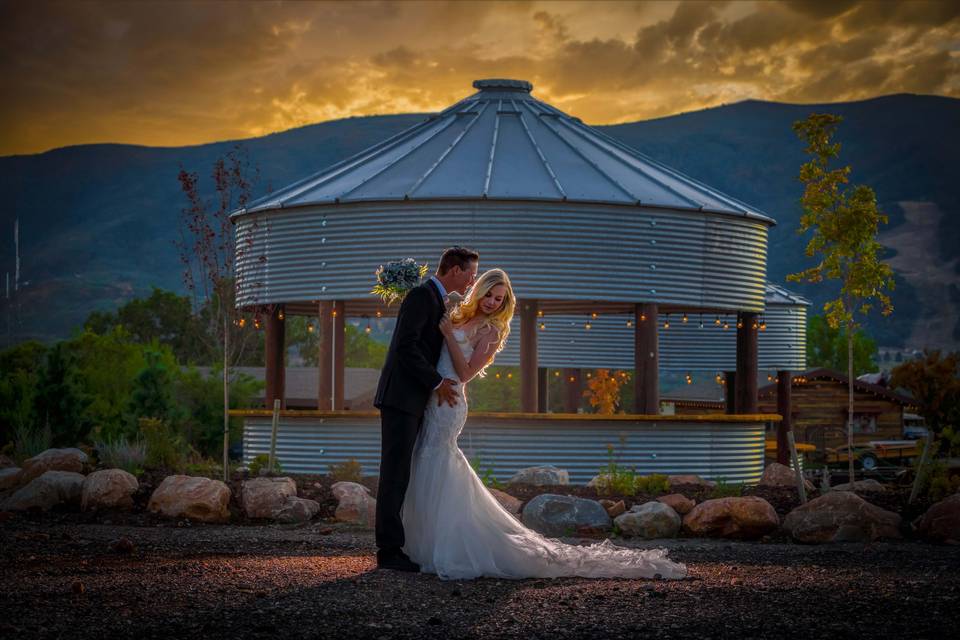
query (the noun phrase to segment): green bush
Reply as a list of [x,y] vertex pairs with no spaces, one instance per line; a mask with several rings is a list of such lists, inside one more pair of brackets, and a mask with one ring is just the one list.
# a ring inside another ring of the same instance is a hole
[[744,483],[727,483],[723,478],[716,480],[716,486],[709,492],[709,498],[737,497],[743,495]]
[[[247,467],[251,475],[256,476],[260,475],[261,470],[269,468],[269,454],[263,453],[255,456]],[[274,467],[273,471],[276,473],[282,473],[282,466],[279,458],[275,457],[274,460]]]
[[146,449],[145,464],[147,468],[160,469],[168,469],[181,472],[185,467],[190,450],[189,446],[180,435],[175,433],[169,425],[158,419],[144,417],[138,421],[139,431],[145,441]]
[[343,481],[360,483],[362,478],[362,466],[355,458],[339,463],[329,465],[328,474],[336,481]]
[[641,476],[636,478],[636,492],[650,494],[668,493],[669,489],[669,480],[667,475],[661,474],[652,474],[648,476]]
[[480,457],[475,457],[470,460],[471,467],[484,484],[485,486],[499,489],[502,485],[495,476],[492,467],[488,467],[481,469],[481,461]]
[[16,428],[14,432],[13,451],[13,457],[19,463],[42,452],[51,447],[51,442],[52,438],[49,426],[45,426],[42,428],[34,428],[27,426],[21,426]]
[[[222,457],[223,435],[223,379],[222,366],[216,367],[206,377],[193,366],[179,373],[175,394],[176,401],[182,409],[182,418],[178,424],[179,430],[184,433],[188,442],[203,455],[218,459]],[[251,401],[263,387],[264,383],[246,374],[233,370],[230,385],[230,409],[241,409],[251,406]],[[243,418],[231,417],[229,421],[230,441],[235,443],[242,437]]]

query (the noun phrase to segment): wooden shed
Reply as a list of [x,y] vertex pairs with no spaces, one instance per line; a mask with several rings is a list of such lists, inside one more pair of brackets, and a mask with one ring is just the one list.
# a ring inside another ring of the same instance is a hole
[[[794,375],[791,387],[792,403],[792,424],[797,440],[814,444],[818,451],[845,445],[848,408],[848,378],[838,372],[821,368]],[[856,380],[854,388],[854,443],[881,440],[894,440],[903,438],[903,418],[905,409],[911,406],[912,399],[885,387]],[[773,383],[759,389],[759,402],[761,413],[777,413],[777,383]],[[768,430],[766,439],[776,439],[776,430]]]

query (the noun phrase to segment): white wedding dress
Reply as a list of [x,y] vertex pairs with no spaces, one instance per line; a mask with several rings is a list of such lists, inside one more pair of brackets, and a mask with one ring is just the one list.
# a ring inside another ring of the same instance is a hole
[[[570,545],[544,536],[526,527],[502,507],[486,488],[458,446],[456,441],[467,419],[467,405],[461,383],[458,388],[458,403],[452,407],[444,403],[438,407],[436,392],[430,397],[413,456],[410,479],[402,510],[402,518],[406,543],[403,549],[412,560],[420,565],[422,572],[435,573],[442,579],[469,579],[482,576],[513,579],[569,577],[682,578],[687,574],[685,565],[669,560],[665,549],[638,550],[619,547],[608,540],[588,546]],[[445,377],[458,379],[445,343],[438,364],[438,372]],[[468,362],[473,348],[461,329],[455,329],[455,335]]]

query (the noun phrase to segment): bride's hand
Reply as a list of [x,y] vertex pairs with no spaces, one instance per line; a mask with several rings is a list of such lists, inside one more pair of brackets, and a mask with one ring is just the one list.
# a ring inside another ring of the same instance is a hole
[[444,315],[441,320],[439,324],[439,328],[443,335],[448,337],[452,337],[453,324],[448,315]]

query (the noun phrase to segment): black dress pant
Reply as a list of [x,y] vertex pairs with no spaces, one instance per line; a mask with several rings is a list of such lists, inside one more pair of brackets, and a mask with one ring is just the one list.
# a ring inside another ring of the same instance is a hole
[[423,418],[384,406],[381,410],[381,457],[379,481],[377,495],[375,535],[378,548],[388,551],[398,551],[404,545],[405,541],[401,517],[401,511],[410,476],[410,471],[413,451]]

